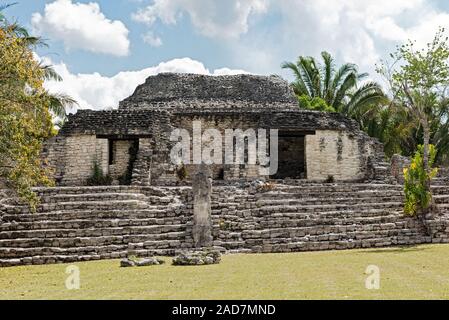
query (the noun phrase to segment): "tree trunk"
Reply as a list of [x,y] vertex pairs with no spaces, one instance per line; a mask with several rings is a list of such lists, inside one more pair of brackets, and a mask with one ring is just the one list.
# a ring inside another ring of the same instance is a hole
[[[431,192],[431,181],[429,176],[430,172],[429,158],[430,148],[429,146],[430,142],[430,130],[429,125],[427,119],[427,117],[424,117],[421,122],[423,127],[423,136],[424,140],[423,149],[423,166],[426,173],[425,190],[427,192]],[[429,207],[427,208],[423,208],[423,216],[425,216],[431,212],[433,211],[434,204],[433,203],[433,196]]]
[[[430,173],[429,158],[429,152],[430,146],[429,148],[430,140],[430,129],[428,124],[427,119],[423,119],[422,123],[423,127],[424,140],[423,151],[423,164],[425,172],[428,174]],[[430,191],[430,179],[426,179],[426,191]]]

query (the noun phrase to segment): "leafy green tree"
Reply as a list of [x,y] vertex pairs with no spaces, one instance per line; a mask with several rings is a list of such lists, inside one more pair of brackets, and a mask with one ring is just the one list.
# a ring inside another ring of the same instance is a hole
[[387,101],[386,97],[382,90],[381,86],[375,82],[369,81],[365,81],[368,75],[366,73],[360,74],[358,68],[355,64],[347,63],[336,69],[334,61],[331,55],[326,52],[322,52],[323,64],[318,63],[313,57],[308,57],[300,56],[296,63],[290,62],[286,62],[282,64],[282,68],[292,70],[296,80],[292,83],[295,93],[300,101],[306,96],[311,99],[320,98],[334,111],[341,113],[354,118],[362,123],[376,113],[376,108]]
[[31,188],[38,185],[52,185],[53,181],[49,177],[49,171],[43,168],[40,156],[43,141],[55,134],[52,113],[56,114],[63,111],[57,109],[71,101],[63,99],[58,101],[58,97],[47,92],[44,87],[45,80],[59,77],[50,66],[44,66],[35,60],[33,49],[41,43],[40,39],[29,36],[27,31],[15,23],[9,23],[1,11],[9,6],[5,5],[0,8],[0,144],[0,177],[11,187],[16,190],[19,196],[26,200],[34,207],[38,200]]
[[[386,78],[390,87],[392,103],[397,108],[402,108],[417,126],[422,133],[423,150],[422,163],[424,169],[428,177],[431,171],[431,167],[429,159],[429,147],[432,134],[432,130],[436,130],[434,137],[442,149],[447,151],[447,141],[444,137],[447,133],[447,102],[446,93],[449,82],[449,53],[448,38],[444,36],[444,29],[440,28],[433,40],[423,49],[416,48],[416,42],[411,41],[399,47],[395,53],[391,53],[392,63],[382,62],[377,71]],[[426,184],[426,190],[430,192],[430,178]]]

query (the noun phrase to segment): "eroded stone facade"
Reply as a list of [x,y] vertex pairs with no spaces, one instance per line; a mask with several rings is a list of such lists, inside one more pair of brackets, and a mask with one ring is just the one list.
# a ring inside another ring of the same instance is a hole
[[[173,255],[199,247],[208,247],[221,252],[254,253],[346,249],[449,242],[448,182],[440,177],[439,185],[433,185],[434,199],[439,211],[435,216],[418,219],[405,216],[403,212],[403,186],[396,181],[407,162],[398,156],[392,167],[384,161],[383,145],[363,133],[356,122],[338,114],[300,110],[290,86],[280,78],[244,75],[220,77],[193,75],[163,74],[147,79],[132,96],[121,102],[118,110],[99,111],[83,110],[71,116],[58,135],[45,144],[43,156],[53,171],[59,187],[35,189],[42,200],[35,213],[11,195],[0,190],[0,266],[80,261],[138,256]],[[224,137],[226,129],[255,130],[278,130],[279,144],[279,171],[272,176],[261,176],[259,164],[216,164],[208,166],[206,175],[196,176],[198,165],[187,165],[186,180],[182,182],[179,167],[171,162],[170,153],[175,142],[169,138],[174,129],[186,129],[194,143],[206,142],[193,135],[193,122],[199,122],[203,130],[216,129]],[[130,186],[121,185],[90,187],[84,186],[92,174],[95,163],[118,184],[127,182],[122,177],[127,174]]]
[[[279,172],[270,177],[260,175],[259,164],[227,164],[223,158],[223,163],[211,166],[213,179],[229,181],[261,178],[284,179],[288,178],[321,181],[331,178],[337,181],[383,180],[390,170],[376,170],[384,166],[382,145],[362,132],[354,121],[339,114],[321,113],[299,109],[293,92],[287,82],[278,77],[268,77],[245,75],[216,77],[197,75],[163,74],[146,79],[145,83],[139,86],[133,95],[121,102],[118,110],[106,111],[82,110],[71,116],[57,137],[46,144],[46,155],[50,166],[54,167],[57,180],[62,185],[83,185],[91,174],[95,162],[100,166],[105,174],[110,174],[113,179],[118,179],[132,167],[132,184],[145,185],[172,184],[178,181],[177,168],[171,161],[169,155],[174,142],[169,141],[173,129],[186,129],[194,139],[192,131],[194,121],[200,122],[202,129],[217,129],[224,138],[226,129],[254,130],[263,129],[277,129],[280,135]],[[135,161],[130,167],[130,145],[133,140],[139,145]],[[186,164],[188,180],[196,170],[195,166]],[[196,144],[205,141],[192,141]]]

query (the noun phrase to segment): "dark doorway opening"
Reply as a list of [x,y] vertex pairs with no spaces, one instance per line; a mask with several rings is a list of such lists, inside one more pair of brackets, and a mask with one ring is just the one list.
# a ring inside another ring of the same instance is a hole
[[278,138],[278,172],[270,178],[275,179],[284,179],[288,178],[295,179],[306,179],[305,146],[305,134],[300,132],[288,131],[284,132],[280,131]]

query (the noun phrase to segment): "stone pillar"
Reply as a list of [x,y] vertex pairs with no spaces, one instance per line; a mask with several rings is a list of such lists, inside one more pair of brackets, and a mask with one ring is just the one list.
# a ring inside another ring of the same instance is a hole
[[192,183],[193,199],[193,210],[194,214],[193,221],[193,238],[195,247],[207,247],[212,245],[212,232],[211,203],[212,181],[210,170],[205,164],[201,164],[198,169],[197,173],[194,175]]

